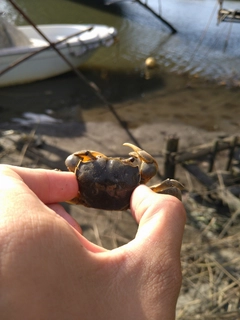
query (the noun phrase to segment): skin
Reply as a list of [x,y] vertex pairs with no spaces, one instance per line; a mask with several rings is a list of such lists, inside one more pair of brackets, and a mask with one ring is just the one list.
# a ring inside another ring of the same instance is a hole
[[0,309],[1,319],[83,319],[114,320],[147,319],[158,319],[171,320],[175,318],[175,308],[181,284],[180,250],[185,222],[185,211],[181,202],[173,196],[156,194],[147,187],[142,185],[135,189],[131,199],[131,211],[139,226],[135,239],[122,247],[109,251],[95,245],[82,236],[80,227],[58,203],[73,198],[79,189],[73,173],[36,169],[30,169],[0,165]]

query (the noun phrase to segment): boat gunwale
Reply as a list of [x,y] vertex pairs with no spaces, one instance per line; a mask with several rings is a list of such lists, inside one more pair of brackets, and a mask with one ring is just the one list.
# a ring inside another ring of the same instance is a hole
[[[86,26],[86,32],[92,32],[87,30],[90,27],[104,27],[113,31],[108,33],[103,37],[96,37],[82,40],[77,36],[72,33],[73,37],[64,41],[64,36],[67,37],[71,36],[71,33],[62,35],[55,35],[59,37],[59,36],[63,37],[63,42],[56,44],[56,47],[61,50],[67,48],[72,49],[83,46],[91,50],[91,45],[97,42],[100,42],[104,44],[104,42],[114,38],[117,34],[116,28],[103,25],[96,24],[90,25],[92,24],[86,25],[87,24],[82,25],[72,24],[52,24],[48,25],[38,25],[38,27],[41,31],[45,32],[50,29],[68,28],[76,32],[77,30],[82,31],[78,26]],[[45,45],[35,46],[32,44],[28,46],[18,46],[3,48],[0,49],[0,57],[21,55],[35,52],[44,49],[44,48],[52,50],[52,48],[50,44],[42,38],[32,26],[19,26],[18,29],[23,32],[27,37],[28,35],[23,31],[34,31],[38,37],[30,37],[29,40],[32,41],[36,40],[40,41],[45,42]],[[52,38],[48,40],[55,44]],[[53,39],[56,41],[57,43],[57,39]]]

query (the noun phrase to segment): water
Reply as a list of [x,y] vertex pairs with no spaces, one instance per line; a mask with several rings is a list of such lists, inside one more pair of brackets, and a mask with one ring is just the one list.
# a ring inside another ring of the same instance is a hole
[[[178,30],[177,34],[171,35],[170,30],[160,21],[137,3],[125,2],[104,6],[97,1],[87,0],[83,1],[77,0],[17,0],[18,4],[31,18],[36,24],[53,23],[100,23],[112,25],[118,29],[120,42],[117,49],[113,48],[107,51],[101,52],[90,63],[121,70],[142,70],[145,59],[149,56],[154,56],[159,64],[166,66],[173,71],[182,72],[186,71],[213,79],[227,79],[233,77],[239,78],[240,72],[240,24],[222,23],[217,26],[217,15],[218,5],[216,0],[170,0],[149,0],[148,5],[158,12],[160,6],[162,16]],[[25,24],[24,19],[15,11],[7,0],[1,0],[0,11],[5,11],[10,20],[18,24]],[[224,3],[224,8],[240,9],[239,1],[228,1]]]
[[[143,96],[151,90],[158,91],[162,89],[166,82],[166,71],[175,74],[181,74],[187,72],[194,76],[205,77],[210,80],[214,80],[233,83],[240,83],[240,52],[239,48],[240,38],[240,24],[221,23],[217,26],[217,12],[218,6],[216,0],[148,0],[148,5],[157,10],[160,1],[162,16],[176,28],[178,32],[173,35],[165,25],[137,3],[125,2],[104,6],[99,1],[87,0],[16,0],[17,4],[26,12],[36,24],[63,23],[92,23],[112,25],[119,31],[119,43],[113,47],[100,49],[81,69],[88,79],[98,84],[106,98],[115,103],[125,99],[132,99],[136,96]],[[58,111],[58,116],[67,119],[82,119],[83,109],[100,103],[84,84],[80,84],[73,73],[28,85],[0,89],[0,102],[1,122],[12,117],[19,117],[22,113],[27,111],[44,112],[48,109]],[[4,11],[7,17],[16,24],[21,25],[26,23],[21,15],[15,11],[7,0],[0,0],[0,11]],[[153,76],[150,80],[146,80],[144,62],[148,56],[154,56],[159,66],[153,72]],[[223,4],[225,8],[237,9],[240,5],[238,1],[228,1]],[[231,26],[231,32],[228,39],[228,34]]]

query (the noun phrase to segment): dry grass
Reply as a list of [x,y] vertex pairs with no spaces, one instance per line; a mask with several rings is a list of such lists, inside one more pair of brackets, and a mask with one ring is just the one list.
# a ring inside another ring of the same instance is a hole
[[236,233],[235,235],[226,237],[222,239],[213,239],[207,243],[206,241],[199,241],[199,243],[184,244],[182,248],[182,256],[183,282],[178,305],[178,319],[236,319],[240,318],[240,312],[238,315],[240,292],[240,281],[239,277],[240,267],[240,233]]
[[201,200],[195,201],[192,194],[187,193],[184,198],[184,201],[188,217],[181,254],[183,275],[183,281],[177,308],[177,319],[207,319],[240,319],[240,233],[239,220],[240,208],[233,213],[227,205],[207,201],[206,193],[202,195]]
[[[187,175],[185,179],[191,192],[187,192],[182,199],[187,211],[188,218],[183,242],[181,255],[182,263],[183,281],[177,308],[177,320],[199,319],[203,320],[224,319],[233,320],[240,319],[240,233],[239,220],[240,209],[233,211],[228,205],[210,200],[209,194],[205,193],[194,195],[195,186],[191,178]],[[83,226],[84,235],[91,241],[110,249],[126,243],[134,237],[137,226],[129,214],[125,212],[113,215],[111,212],[89,211],[79,207],[74,209],[73,215]],[[0,162],[23,165],[32,167],[36,166],[48,167],[45,163],[41,163],[41,152],[31,150],[32,142],[34,146],[34,131],[26,139],[9,133],[8,139],[3,136],[5,149],[0,150]],[[221,191],[224,192],[224,185],[221,185]]]

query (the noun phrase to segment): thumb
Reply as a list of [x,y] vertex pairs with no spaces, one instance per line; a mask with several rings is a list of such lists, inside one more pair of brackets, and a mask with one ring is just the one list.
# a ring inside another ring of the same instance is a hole
[[174,197],[169,195],[158,194],[154,193],[151,189],[144,185],[142,185],[134,190],[131,200],[131,208],[132,214],[139,225],[138,231],[135,238],[145,244],[147,243],[147,247],[154,246],[151,251],[155,248],[158,251],[167,250],[175,257],[176,253],[179,257],[186,217],[185,210],[181,201]]
[[181,285],[182,276],[181,272],[180,253],[181,246],[186,216],[183,205],[179,199],[169,195],[157,194],[143,184],[134,190],[131,199],[131,207],[132,213],[139,225],[138,231],[134,240],[128,243],[131,254],[131,260],[133,264],[133,274],[137,272],[138,278],[142,280],[139,286],[139,291],[144,297],[144,305],[146,310],[152,310],[151,319],[175,319],[175,309]]

